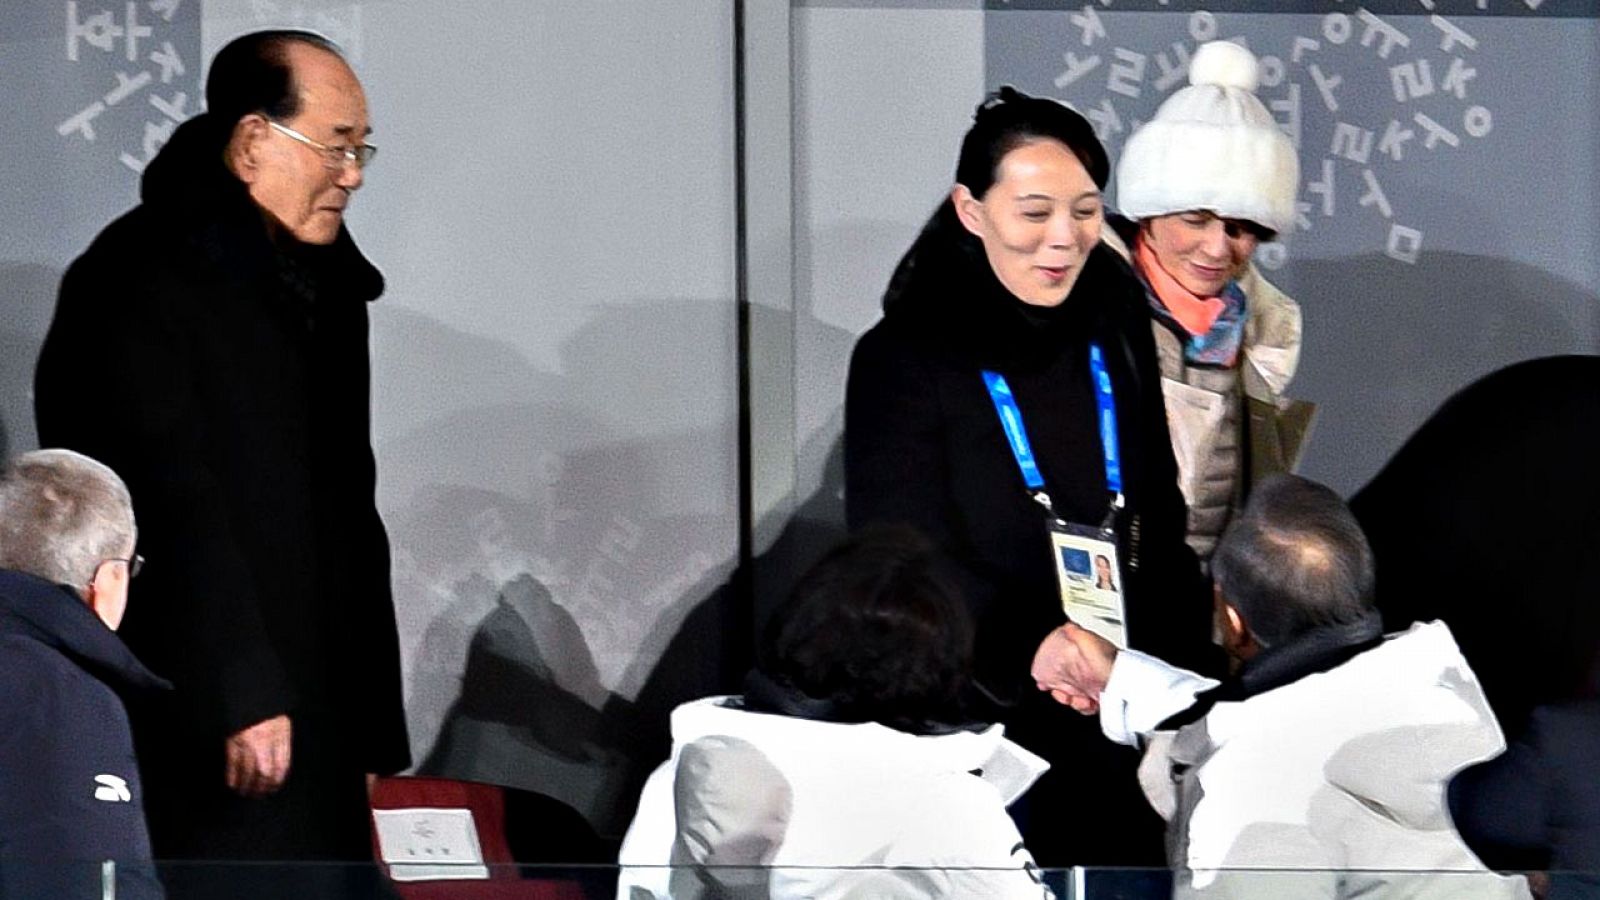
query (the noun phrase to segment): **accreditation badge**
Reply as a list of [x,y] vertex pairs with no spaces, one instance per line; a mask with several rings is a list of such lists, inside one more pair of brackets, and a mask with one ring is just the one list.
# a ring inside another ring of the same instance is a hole
[[1120,649],[1127,649],[1126,619],[1122,577],[1116,545],[1109,531],[1056,521],[1050,527],[1054,561],[1059,583],[1063,610],[1071,622],[1108,640]]

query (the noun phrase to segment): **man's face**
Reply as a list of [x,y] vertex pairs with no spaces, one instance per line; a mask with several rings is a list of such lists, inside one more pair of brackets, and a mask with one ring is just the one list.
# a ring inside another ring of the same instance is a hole
[[[342,161],[330,169],[328,154],[268,126],[258,139],[259,164],[246,184],[251,197],[283,231],[305,244],[327,245],[337,238],[345,209],[353,192],[363,184],[362,172],[354,163]],[[318,47],[298,43],[289,45],[287,54],[301,102],[297,115],[280,123],[312,140],[340,149],[361,145],[370,131],[365,95],[353,71],[335,55]]]

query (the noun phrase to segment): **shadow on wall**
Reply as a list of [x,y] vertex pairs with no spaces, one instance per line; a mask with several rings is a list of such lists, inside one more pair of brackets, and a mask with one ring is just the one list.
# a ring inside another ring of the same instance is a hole
[[[645,736],[665,732],[666,713],[679,700],[728,689],[729,654],[748,641],[730,642],[722,606],[704,607],[737,544],[732,385],[704,384],[700,371],[663,355],[663,348],[704,346],[720,306],[707,300],[632,305],[603,310],[565,347],[562,376],[538,371],[504,343],[455,332],[404,308],[375,309],[378,409],[398,397],[401,436],[380,446],[386,505],[395,551],[395,581],[415,754],[427,772],[502,784],[551,796],[577,812],[600,834],[615,834],[628,783],[639,766],[659,761],[640,752]],[[650,708],[645,682],[684,618],[703,607],[694,650],[670,665],[683,691]],[[613,726],[619,701],[639,721],[639,736]]]
[[1303,308],[1306,337],[1300,373],[1289,393],[1318,403],[1321,409],[1300,470],[1348,495],[1374,475],[1401,444],[1446,397],[1478,377],[1512,362],[1551,354],[1600,351],[1600,300],[1595,289],[1569,282],[1544,270],[1512,261],[1444,252],[1429,252],[1410,266],[1379,255],[1295,262],[1289,290]]
[[0,263],[0,309],[5,310],[0,328],[0,459],[8,459],[11,454],[32,449],[37,443],[32,410],[33,376],[39,350],[52,317],[62,272],[53,268],[32,264]]
[[[449,412],[434,420],[419,415],[408,430],[379,449],[386,496],[406,498],[385,511],[394,544],[397,609],[408,670],[408,710],[420,773],[498,783],[558,802],[555,818],[588,834],[517,853],[520,860],[609,862],[648,772],[670,753],[668,715],[682,701],[738,690],[753,649],[752,589],[764,611],[786,592],[795,575],[842,535],[841,454],[836,425],[804,450],[830,460],[824,486],[801,504],[771,549],[742,571],[726,556],[737,544],[733,422],[717,420],[716,411],[734,404],[682,363],[651,364],[674,346],[702,346],[720,325],[715,303],[631,305],[601,314],[563,350],[563,376],[536,370],[508,345],[452,330],[405,308],[375,309],[376,373],[381,411],[390,397]],[[700,427],[641,436],[626,429],[631,416],[666,426],[690,421]],[[551,818],[528,825],[548,835]],[[462,397],[488,401],[462,408]],[[519,823],[507,821],[514,845]]]

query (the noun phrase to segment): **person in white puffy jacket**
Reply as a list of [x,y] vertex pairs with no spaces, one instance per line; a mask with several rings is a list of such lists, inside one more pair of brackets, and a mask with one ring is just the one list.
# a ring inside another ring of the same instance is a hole
[[1136,651],[1123,651],[1070,624],[1053,635],[1060,651],[1034,667],[1038,686],[1083,713],[1098,711],[1103,732],[1114,741],[1148,746],[1139,779],[1153,806],[1168,820],[1168,859],[1175,871],[1175,896],[1245,898],[1526,898],[1526,881],[1489,872],[1462,841],[1446,809],[1446,787],[1454,772],[1503,752],[1506,743],[1475,676],[1443,623],[1426,623],[1386,638],[1373,601],[1373,562],[1367,541],[1345,504],[1329,489],[1293,475],[1265,478],[1219,544],[1213,563],[1220,631],[1237,670],[1224,682],[1203,678]]
[[763,898],[1047,898],[1036,868],[1005,808],[1046,768],[1042,760],[1004,738],[1001,726],[966,725],[963,697],[968,688],[973,626],[955,588],[940,574],[925,542],[904,528],[863,531],[823,559],[802,581],[768,627],[761,658],[741,697],[711,697],[683,705],[672,714],[673,752],[648,780],[620,852],[619,900],[714,897]]

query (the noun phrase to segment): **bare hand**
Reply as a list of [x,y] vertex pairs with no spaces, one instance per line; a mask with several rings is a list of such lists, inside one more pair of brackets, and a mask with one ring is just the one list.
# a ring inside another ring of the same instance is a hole
[[229,737],[226,742],[226,784],[232,790],[245,797],[258,798],[272,794],[280,788],[288,775],[290,764],[292,730],[288,715],[279,715],[248,727]]
[[1037,650],[1031,670],[1038,689],[1049,692],[1056,701],[1087,715],[1099,709],[1099,698],[1109,677],[1117,652],[1116,646],[1071,622],[1050,632]]

